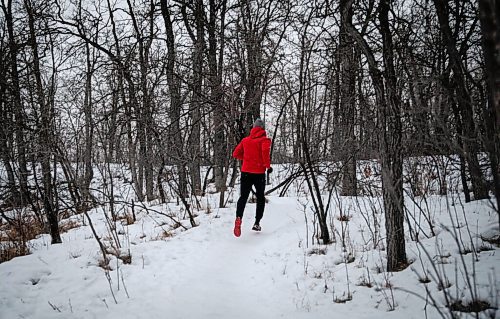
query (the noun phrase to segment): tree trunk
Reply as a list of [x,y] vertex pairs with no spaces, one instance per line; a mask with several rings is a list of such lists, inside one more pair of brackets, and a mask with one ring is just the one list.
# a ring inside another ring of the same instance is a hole
[[24,135],[25,121],[21,99],[21,95],[19,75],[17,57],[18,59],[18,49],[19,45],[16,43],[14,31],[14,22],[12,12],[12,0],[7,0],[7,7],[2,0],[2,9],[4,12],[9,37],[10,65],[11,78],[12,82],[13,101],[15,125],[14,124],[15,136],[15,140],[17,148],[17,156],[19,168],[19,182],[21,193],[21,205],[23,206],[31,202],[31,198],[27,182],[29,173],[27,168],[26,151],[26,143]]
[[85,44],[86,54],[86,64],[87,68],[86,73],[85,92],[84,101],[85,129],[85,146],[84,161],[85,165],[84,178],[84,184],[82,188],[86,202],[90,199],[90,193],[89,188],[93,177],[92,158],[93,138],[93,134],[94,126],[92,122],[92,85],[93,67],[91,61],[90,47],[88,43]]
[[[13,145],[13,138],[11,131],[7,128],[13,127],[12,118],[12,112],[8,109],[6,101],[7,81],[3,79],[0,79],[0,156],[3,162],[7,175],[7,187],[9,192],[9,196],[16,202],[21,200],[19,191],[16,186],[15,174],[12,165],[12,157],[10,151],[9,144]],[[6,72],[3,58],[0,58],[0,74],[5,74]]]
[[[107,0],[107,5],[110,15],[110,19],[112,27],[112,33],[116,50],[116,55],[114,55],[109,51],[88,39],[85,34],[79,34],[84,40],[105,53],[116,63],[118,76],[118,88],[125,112],[126,121],[125,125],[127,137],[128,159],[131,175],[132,182],[134,186],[136,195],[139,201],[143,201],[144,197],[142,183],[140,183],[139,177],[137,171],[137,158],[136,145],[133,137],[132,118],[132,107],[138,105],[135,86],[127,69],[127,66],[121,62],[121,49],[113,13],[114,11],[109,0]],[[128,86],[128,97],[126,93],[124,80],[126,80]]]
[[171,103],[169,113],[171,121],[169,132],[169,136],[171,140],[170,146],[171,144],[173,146],[174,160],[177,166],[178,180],[178,195],[182,197],[187,197],[187,184],[186,177],[185,158],[180,129],[180,115],[182,103],[180,89],[180,79],[175,71],[176,56],[175,37],[173,30],[173,25],[169,6],[167,0],[161,0],[161,11],[165,23],[167,38],[167,46],[168,50],[167,57],[166,75],[168,84]]
[[[110,86],[113,87],[116,82],[116,89],[113,89],[112,94],[110,121],[108,137],[108,141],[109,145],[108,150],[109,154],[108,159],[123,160],[121,154],[119,155],[118,149],[120,149],[120,134],[117,135],[117,116],[120,98],[121,100],[122,98],[123,106],[126,106],[123,84],[123,76],[120,69],[117,68],[111,71],[112,74],[116,72],[116,79],[112,76]],[[107,0],[107,8],[110,13],[110,19],[112,27],[112,33],[116,50],[116,56],[118,60],[120,60],[121,54],[119,41],[117,36],[115,23],[110,0]]]
[[482,34],[483,38],[483,50],[488,97],[487,107],[485,116],[487,137],[486,146],[489,154],[494,184],[494,189],[497,205],[497,211],[499,218],[499,226],[500,224],[500,148],[500,12],[500,6],[496,0],[480,0],[479,4]]
[[[466,161],[465,157],[463,153],[464,146],[463,137],[463,128],[462,121],[460,115],[460,111],[455,101],[451,101],[451,108],[453,111],[454,116],[457,135],[458,153],[460,165],[461,181],[462,187],[464,194],[466,204],[471,201],[470,190],[467,182]],[[448,85],[448,81],[446,79],[446,85]]]
[[[383,42],[384,74],[379,70],[372,50],[364,39],[351,23],[347,23],[347,28],[355,40],[367,59],[370,73],[374,87],[378,113],[379,127],[379,156],[381,161],[382,173],[383,200],[386,223],[387,271],[397,271],[407,262],[405,249],[402,177],[401,131],[400,104],[396,91],[396,82],[393,61],[392,35],[389,28],[388,17],[390,1],[384,0],[380,3],[379,12],[379,18]],[[385,76],[386,84],[384,90],[384,80]],[[352,0],[347,5],[352,6]]]
[[[212,106],[214,127],[215,134],[214,139],[214,172],[216,191],[221,193],[219,200],[219,206],[224,207],[224,194],[226,190],[226,180],[227,172],[224,171],[228,163],[227,144],[224,124],[226,121],[225,115],[226,111],[224,103],[221,85],[222,85],[222,69],[223,63],[224,41],[225,18],[227,0],[222,0],[222,3],[217,4],[215,0],[210,0],[210,7],[209,22],[207,27],[208,33],[208,65],[210,74],[209,78],[210,88],[210,97]],[[219,56],[217,62],[217,36],[216,32],[217,28],[216,21],[218,5],[222,6],[220,15],[221,19],[219,39]]]
[[35,78],[37,103],[39,104],[41,116],[40,139],[41,154],[42,178],[44,188],[43,199],[44,208],[49,225],[51,237],[51,244],[62,243],[59,231],[58,220],[58,212],[54,202],[54,191],[52,181],[52,177],[50,161],[52,156],[53,150],[52,143],[56,142],[53,136],[53,110],[50,104],[45,102],[41,76],[38,46],[34,22],[34,10],[29,0],[25,0],[24,4],[28,14],[29,30],[29,44],[32,50],[33,58],[33,70]]
[[4,108],[3,97],[4,99],[3,89],[0,89],[0,113],[1,111],[0,120],[0,155],[7,174],[7,187],[9,191],[9,195],[15,205],[23,203],[17,203],[20,198],[19,190],[16,188],[16,184],[14,172],[11,162],[12,161],[11,157],[9,153],[8,140],[8,136],[5,128],[11,126],[7,122],[6,116],[7,112]]
[[[147,54],[144,42],[144,37],[139,28],[131,2],[127,0],[133,26],[138,45],[138,52],[140,75],[140,83],[139,90],[141,91],[142,103],[134,103],[133,106],[136,114],[137,132],[137,138],[139,147],[139,151],[137,163],[137,190],[142,195],[144,187],[146,181],[150,187],[152,183],[152,173],[148,163],[151,159],[148,153],[147,134],[148,129],[147,124],[150,111],[149,94],[147,86]],[[146,189],[147,200],[151,200],[153,196],[151,186],[149,190],[149,193]],[[136,99],[135,94],[132,98]]]
[[193,61],[193,90],[192,94],[190,112],[192,128],[189,140],[190,154],[190,160],[189,169],[191,177],[192,189],[192,195],[201,195],[200,157],[201,157],[200,139],[201,125],[201,109],[203,105],[202,97],[203,95],[202,89],[203,79],[203,52],[205,45],[204,36],[204,30],[205,26],[204,19],[205,14],[202,0],[196,0],[194,12],[196,28],[196,35],[192,39],[194,44]]
[[394,66],[392,34],[389,27],[388,13],[391,0],[383,0],[380,4],[379,18],[381,29],[383,44],[384,73],[386,92],[386,101],[381,107],[380,117],[382,133],[380,144],[381,150],[380,155],[382,163],[382,177],[384,204],[386,219],[387,253],[387,271],[397,271],[406,265],[405,239],[404,228],[404,208],[402,175],[403,165],[402,149],[401,145],[402,137],[401,112],[401,106],[400,99],[397,93],[396,85],[396,78]]
[[352,38],[346,30],[345,24],[352,23],[353,12],[352,7],[347,7],[347,0],[340,1],[341,18],[340,41],[340,68],[341,86],[340,90],[341,94],[340,101],[341,108],[343,112],[341,130],[342,128],[342,148],[341,153],[343,165],[343,169],[342,196],[357,196],[356,166],[356,156],[357,150],[354,129],[356,109],[355,100],[355,78],[357,66],[355,59],[354,43]]
[[153,35],[154,15],[155,6],[153,1],[150,2],[149,21],[150,33],[148,37],[144,36],[139,28],[131,2],[127,0],[134,27],[138,44],[140,71],[140,87],[142,99],[141,105],[137,104],[136,109],[138,120],[139,156],[139,184],[146,187],[146,197],[149,202],[154,199],[153,161],[154,159],[151,130],[153,129],[153,109],[148,82],[149,66],[149,58],[152,39]]
[[144,117],[145,122],[146,136],[145,142],[146,146],[145,176],[146,180],[145,182],[147,199],[150,201],[156,198],[154,191],[154,166],[155,158],[153,150],[153,134],[150,132],[155,129],[155,125],[153,117],[154,111],[154,105],[152,95],[153,91],[148,84],[147,78],[150,73],[150,52],[154,34],[155,20],[155,1],[151,0],[150,2],[149,19],[149,32],[148,41],[146,41],[144,51],[144,67],[141,71],[142,90],[144,91],[143,98],[144,96],[143,104],[146,105]]
[[450,28],[448,15],[450,10],[447,0],[434,0],[434,1],[442,35],[448,53],[453,74],[454,86],[463,126],[464,139],[463,140],[463,148],[464,156],[467,161],[471,177],[474,196],[474,200],[489,198],[488,191],[479,163],[478,158],[479,146],[477,142],[477,136],[475,128],[472,100],[468,89],[465,83],[465,79],[464,72],[465,68],[461,61],[460,55],[456,45],[456,41]]
[[118,149],[120,144],[120,139],[118,134],[117,136],[117,118],[119,97],[119,93],[115,86],[115,78],[116,77],[112,76],[109,84],[113,89],[111,95],[111,111],[109,117],[109,121],[107,135],[107,148],[108,154],[106,154],[106,158],[111,162],[116,162],[120,161],[117,149]]
[[303,110],[306,90],[306,65],[308,62],[307,51],[310,51],[307,42],[307,28],[310,21],[309,19],[301,35],[301,51],[299,69],[299,86],[297,104],[297,134],[300,142],[300,146],[305,158],[299,158],[299,162],[303,170],[308,187],[314,206],[316,216],[317,216],[320,229],[320,237],[322,240],[323,244],[330,244],[331,240],[328,226],[327,217],[328,212],[325,208],[322,197],[310,152],[309,140],[307,133],[310,127],[306,124],[305,113]]

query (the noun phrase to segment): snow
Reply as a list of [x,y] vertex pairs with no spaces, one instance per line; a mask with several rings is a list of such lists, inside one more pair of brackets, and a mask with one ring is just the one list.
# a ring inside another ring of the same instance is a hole
[[[132,264],[123,264],[121,260],[110,255],[109,285],[104,269],[98,266],[102,256],[87,222],[80,216],[70,217],[73,221],[84,225],[62,234],[63,244],[51,245],[49,235],[43,235],[32,241],[33,253],[0,264],[0,318],[301,318],[425,318],[441,318],[436,308],[426,304],[426,287],[442,312],[449,318],[443,291],[438,289],[438,277],[449,283],[448,295],[465,301],[476,295],[498,308],[500,283],[498,248],[484,243],[479,236],[498,233],[498,217],[487,200],[458,205],[459,195],[428,196],[427,205],[437,236],[426,238],[430,228],[423,221],[418,243],[411,240],[407,225],[407,256],[413,263],[402,272],[390,273],[384,271],[385,262],[383,216],[379,209],[380,197],[338,198],[333,201],[330,216],[335,229],[336,242],[326,246],[313,243],[313,232],[311,204],[297,183],[287,198],[269,195],[261,232],[250,231],[256,204],[248,204],[243,219],[242,236],[236,239],[232,233],[235,205],[239,190],[232,190],[227,208],[214,208],[218,199],[214,193],[201,201],[204,205],[196,218],[197,227],[190,228],[187,217],[175,203],[165,204],[152,203],[147,210],[136,207],[137,222],[128,226],[123,219],[115,224],[121,253],[131,252]],[[108,247],[116,246],[107,225],[103,208],[95,208],[89,214],[100,236]],[[170,220],[160,213],[180,218],[187,229],[170,227]],[[381,226],[379,245],[370,240],[375,220]],[[458,252],[464,248],[477,249],[487,246],[493,249],[462,255]],[[407,211],[418,215],[414,202],[406,198]],[[480,312],[479,318],[495,318],[494,310]],[[351,216],[348,222],[337,220],[341,210]],[[425,284],[418,282],[425,272],[432,282]],[[463,318],[472,318],[476,315],[454,313]],[[338,303],[350,294],[353,300]],[[347,257],[354,257],[354,262],[344,263]],[[372,288],[358,284],[369,281]],[[342,245],[342,233],[346,247]]]

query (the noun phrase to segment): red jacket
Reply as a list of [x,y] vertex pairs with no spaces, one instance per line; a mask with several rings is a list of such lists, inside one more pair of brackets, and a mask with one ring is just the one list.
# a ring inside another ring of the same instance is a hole
[[260,174],[265,173],[266,169],[270,167],[270,154],[271,140],[266,135],[266,131],[260,127],[253,127],[249,136],[245,137],[236,147],[233,153],[233,157],[243,161],[241,171],[244,172]]

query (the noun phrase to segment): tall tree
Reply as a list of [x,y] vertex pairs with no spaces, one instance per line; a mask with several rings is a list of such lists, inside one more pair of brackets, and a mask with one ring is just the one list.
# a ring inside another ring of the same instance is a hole
[[477,142],[477,137],[476,126],[474,122],[474,113],[472,99],[465,80],[465,73],[466,68],[462,62],[457,45],[455,36],[450,27],[449,20],[450,7],[448,1],[444,0],[434,0],[434,2],[444,43],[448,52],[450,66],[453,71],[453,84],[456,97],[460,119],[463,127],[463,153],[468,165],[471,177],[474,196],[475,200],[488,198],[488,190],[480,167],[478,158],[479,146]]
[[180,197],[187,197],[186,167],[183,142],[181,136],[180,124],[182,103],[181,92],[181,78],[176,71],[177,56],[176,49],[176,42],[174,32],[171,9],[167,0],[161,0],[161,13],[165,23],[167,39],[167,55],[166,76],[169,90],[170,102],[170,106],[169,113],[171,122],[169,128],[169,136],[173,147],[174,159],[177,166],[177,172],[179,177],[178,184],[178,192]]
[[388,256],[387,267],[388,271],[396,271],[406,264],[404,221],[403,176],[402,177],[403,165],[402,146],[401,101],[397,91],[397,83],[394,65],[394,51],[392,35],[389,24],[389,11],[392,0],[382,0],[379,6],[379,19],[383,45],[383,50],[385,89],[385,101],[380,106],[379,119],[381,123],[381,136],[380,144],[381,150],[380,154],[382,165],[382,178],[386,221],[387,251]]
[[304,18],[303,24],[299,35],[301,49],[300,54],[298,80],[298,88],[296,104],[296,122],[297,140],[301,148],[303,157],[297,158],[304,174],[305,178],[314,207],[314,211],[319,223],[320,232],[319,236],[322,240],[324,244],[329,244],[331,240],[327,219],[328,215],[328,205],[325,205],[320,189],[313,155],[311,150],[310,131],[312,127],[309,114],[305,109],[311,103],[307,96],[311,94],[309,82],[311,80],[309,67],[311,60],[312,47],[315,42],[309,39],[310,35],[309,30],[313,21],[317,14],[316,8],[308,9],[308,13]]
[[488,99],[486,113],[484,117],[486,124],[487,140],[485,141],[489,154],[493,177],[495,194],[497,205],[497,212],[499,216],[499,226],[500,224],[500,134],[500,52],[500,6],[496,0],[479,0],[479,6],[483,44],[483,52],[485,67],[487,93]]
[[84,161],[85,165],[84,170],[84,184],[82,188],[86,200],[90,200],[90,185],[93,178],[93,166],[92,155],[94,131],[94,127],[92,119],[92,80],[95,62],[92,58],[92,54],[89,43],[85,43],[85,49],[86,65],[84,102],[83,109],[85,117],[85,142]]
[[18,59],[19,45],[16,40],[13,12],[12,9],[12,0],[7,0],[7,4],[4,0],[1,1],[1,6],[4,13],[7,27],[10,58],[10,75],[12,83],[12,87],[11,92],[15,125],[14,126],[16,147],[17,149],[17,156],[19,168],[19,180],[22,206],[31,202],[28,186],[28,173],[26,156],[25,123],[25,116],[23,110],[21,99],[20,78],[19,74]]
[[[400,101],[397,95],[394,66],[392,34],[390,30],[388,17],[391,1],[383,0],[379,4],[378,13],[378,20],[380,24],[380,32],[382,36],[384,68],[383,72],[379,70],[373,51],[361,34],[350,22],[345,25],[367,59],[371,79],[374,86],[379,126],[378,138],[379,142],[379,155],[381,163],[384,210],[386,223],[387,271],[398,271],[407,262],[405,249],[403,187],[402,181],[401,118]],[[346,7],[351,7],[354,1],[350,0]]]
[[40,109],[41,118],[39,130],[39,141],[41,152],[41,161],[43,188],[43,194],[42,194],[44,210],[48,220],[51,237],[51,243],[56,244],[62,242],[59,231],[59,220],[57,205],[54,201],[54,188],[50,164],[53,153],[55,140],[53,131],[54,115],[54,110],[51,102],[46,100],[42,78],[40,63],[39,47],[37,37],[37,31],[35,27],[36,12],[32,2],[29,0],[24,0],[24,5],[28,15],[29,37],[29,44],[32,52],[33,75],[35,79],[35,91],[36,101]]
[[142,97],[139,104],[134,105],[137,121],[137,136],[139,144],[138,177],[138,184],[142,194],[144,184],[146,187],[146,196],[148,200],[153,200],[155,197],[153,193],[153,155],[152,134],[149,134],[153,128],[152,102],[148,80],[148,76],[150,72],[149,63],[150,51],[153,38],[154,14],[155,6],[154,1],[149,1],[148,19],[149,29],[149,35],[145,35],[140,28],[138,19],[134,11],[131,1],[127,0],[127,2],[138,47],[138,51],[140,79],[139,89]]
[[7,174],[7,196],[11,196],[12,199],[20,198],[19,189],[17,189],[15,174],[13,166],[12,151],[11,147],[14,143],[13,138],[13,132],[12,103],[7,102],[8,96],[8,72],[7,68],[9,64],[8,46],[6,44],[6,37],[3,23],[0,32],[0,74],[4,74],[7,76],[0,78],[0,156]]
[[196,0],[193,7],[193,16],[195,31],[192,30],[190,19],[187,12],[187,4],[183,3],[181,9],[185,25],[194,47],[192,53],[192,71],[190,87],[191,87],[191,98],[189,111],[191,122],[191,130],[188,141],[189,153],[189,172],[191,177],[192,193],[196,195],[201,195],[201,189],[200,163],[201,151],[200,143],[201,131],[201,111],[204,105],[203,95],[203,82],[204,76],[203,72],[204,60],[205,38],[205,12],[202,0]]
[[[209,18],[207,26],[208,36],[208,48],[207,52],[208,58],[208,66],[209,72],[208,81],[210,89],[210,101],[212,110],[214,126],[214,171],[216,191],[220,192],[219,204],[220,208],[224,206],[224,196],[226,188],[226,180],[227,172],[226,163],[228,163],[227,144],[225,130],[225,124],[228,120],[226,115],[227,111],[224,106],[224,98],[222,90],[222,83],[224,56],[224,43],[225,20],[227,0],[216,1],[210,0],[209,5]],[[217,16],[220,16],[220,23],[219,32],[217,32]]]
[[[261,105],[264,94],[268,88],[270,72],[281,42],[286,33],[290,21],[289,21],[291,6],[290,2],[282,2],[271,0],[260,1],[250,0],[239,0],[238,4],[240,12],[237,27],[242,41],[241,50],[238,54],[240,59],[239,63],[240,67],[242,86],[244,87],[243,108],[242,116],[244,127],[248,130],[255,119],[261,117]],[[277,38],[271,40],[270,36],[273,32]]]
[[357,150],[356,145],[356,138],[354,132],[356,109],[355,99],[356,93],[355,79],[357,66],[355,57],[356,53],[354,49],[354,41],[346,29],[346,24],[352,24],[353,11],[352,7],[348,6],[348,0],[340,0],[340,11],[341,17],[339,53],[340,69],[340,108],[342,112],[342,123],[341,127],[342,133],[342,151],[343,171],[342,196],[357,196],[356,163]]

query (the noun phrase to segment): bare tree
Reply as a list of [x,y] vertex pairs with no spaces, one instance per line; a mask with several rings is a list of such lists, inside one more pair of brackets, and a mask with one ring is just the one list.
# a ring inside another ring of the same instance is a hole
[[17,156],[19,168],[19,176],[18,174],[20,188],[21,204],[26,206],[30,201],[30,194],[27,181],[29,173],[27,168],[25,131],[25,117],[21,101],[20,76],[19,78],[18,57],[19,45],[16,40],[13,12],[12,9],[12,0],[7,0],[7,4],[4,0],[2,0],[1,5],[5,16],[6,26],[7,24],[9,53],[10,60],[9,62],[10,66],[9,70],[12,83],[11,95],[13,107],[15,140],[17,151]]
[[176,52],[175,37],[173,29],[173,25],[171,9],[167,0],[161,0],[161,10],[166,29],[167,40],[167,58],[166,75],[169,89],[170,101],[170,108],[169,113],[171,121],[169,135],[171,139],[171,145],[173,146],[175,154],[175,160],[177,167],[177,173],[179,177],[179,192],[180,196],[185,197],[187,193],[186,168],[184,158],[184,148],[181,137],[180,125],[181,109],[182,104],[181,93],[181,85],[180,78],[176,72]]
[[[188,138],[189,150],[189,172],[191,177],[192,193],[195,195],[201,195],[201,189],[200,163],[201,153],[200,141],[201,127],[201,115],[204,104],[203,82],[204,76],[203,68],[204,64],[205,34],[205,12],[202,0],[197,0],[194,4],[192,10],[192,19],[188,14],[187,9],[188,5],[185,2],[181,4],[181,10],[185,26],[193,44],[192,57],[192,71],[191,80],[189,84],[191,93],[191,97],[189,113],[191,124],[191,131]],[[194,28],[192,31],[191,20],[193,20]]]
[[89,43],[85,43],[86,68],[85,83],[84,104],[83,108],[85,117],[85,142],[84,161],[85,165],[84,170],[84,174],[83,189],[86,200],[89,200],[91,196],[89,188],[94,175],[93,172],[92,159],[93,147],[94,127],[92,117],[92,80],[95,62],[91,57],[92,53]]
[[479,5],[483,43],[483,52],[485,65],[484,70],[486,76],[487,98],[487,105],[484,116],[486,124],[487,139],[484,141],[489,154],[494,184],[494,188],[500,225],[500,139],[498,133],[500,130],[500,91],[499,87],[500,79],[500,62],[499,58],[500,54],[499,42],[500,28],[500,18],[498,10],[498,3],[491,0],[480,0]]
[[[310,113],[305,110],[312,102],[308,98],[312,85],[308,85],[311,78],[309,72],[309,66],[311,58],[312,47],[315,41],[310,41],[309,29],[317,13],[317,8],[313,8],[308,11],[301,26],[300,35],[300,53],[299,72],[298,79],[299,79],[297,96],[296,109],[297,140],[299,141],[303,157],[298,158],[299,163],[303,171],[311,197],[313,202],[315,215],[317,216],[320,230],[320,237],[325,245],[331,242],[329,229],[327,220],[328,212],[328,205],[325,205],[319,185],[318,173],[316,168],[312,150],[309,132],[311,128],[311,117],[306,115]],[[318,40],[315,36],[314,40]]]
[[53,152],[54,134],[53,130],[54,116],[54,109],[50,99],[56,88],[50,86],[48,94],[49,99],[46,100],[45,89],[42,80],[42,76],[40,66],[40,58],[37,37],[35,26],[35,16],[37,13],[35,8],[30,0],[25,0],[24,5],[28,15],[29,35],[29,44],[32,50],[33,64],[33,74],[35,81],[36,101],[40,110],[41,118],[39,130],[39,142],[41,150],[41,162],[43,186],[43,192],[42,196],[44,209],[46,214],[50,230],[52,244],[60,243],[62,242],[59,231],[57,203],[55,203],[54,185],[53,184],[51,168],[51,160]]
[[[225,35],[224,37],[225,25],[225,17],[227,9],[227,0],[216,1],[211,0],[209,4],[209,18],[207,26],[208,36],[208,51],[207,49],[209,76],[208,78],[210,90],[210,101],[213,113],[214,129],[214,171],[216,190],[221,194],[219,200],[219,206],[223,207],[225,202],[224,197],[226,186],[228,167],[228,151],[225,130],[226,132],[226,124],[230,119],[226,116],[227,111],[224,106],[224,97],[222,87]],[[220,16],[220,25],[219,32],[217,32],[217,16]]]
[[440,26],[440,30],[443,36],[443,41],[446,47],[449,57],[451,69],[453,70],[453,74],[454,94],[455,92],[458,108],[456,117],[460,116],[460,121],[462,128],[458,128],[461,132],[458,134],[463,134],[463,153],[468,165],[471,177],[475,200],[489,198],[485,181],[479,164],[478,155],[479,148],[477,142],[476,126],[474,122],[474,117],[471,97],[468,88],[465,84],[465,77],[464,70],[466,69],[461,60],[460,55],[455,38],[449,24],[449,16],[450,9],[447,1],[441,0],[434,0],[434,3]]
[[146,196],[148,200],[153,200],[155,197],[153,193],[153,154],[152,135],[147,133],[153,129],[153,109],[150,86],[148,82],[148,75],[150,72],[150,51],[154,35],[153,33],[155,4],[154,1],[149,1],[149,9],[147,17],[149,26],[148,30],[149,34],[145,35],[139,27],[139,22],[132,5],[131,1],[127,0],[127,2],[138,47],[138,52],[140,79],[139,89],[141,93],[141,103],[134,105],[137,122],[137,135],[139,143],[138,178],[138,184],[142,194],[142,189],[145,183],[146,189]]
[[[402,174],[402,154],[401,143],[402,133],[401,128],[400,101],[396,89],[396,80],[394,70],[392,34],[389,28],[388,15],[391,2],[385,0],[380,2],[378,9],[379,13],[378,17],[383,46],[384,71],[379,71],[373,51],[359,32],[350,22],[346,24],[348,31],[356,41],[368,62],[370,74],[375,91],[379,126],[378,130],[379,154],[381,163],[384,207],[386,222],[387,262],[387,271],[398,271],[407,263],[406,258],[404,234],[404,212]],[[352,6],[351,0],[346,7]]]
[[343,171],[342,196],[357,196],[356,163],[357,153],[355,131],[355,118],[356,112],[355,85],[356,67],[356,53],[354,49],[354,41],[346,29],[346,24],[352,24],[353,11],[352,6],[348,6],[348,0],[342,0],[340,3],[341,24],[339,37],[340,41],[339,47],[340,75],[340,109],[342,113],[342,125],[340,126],[342,133],[342,149]]
[[[19,190],[16,184],[15,172],[13,167],[12,148],[8,146],[15,144],[13,140],[14,125],[12,110],[8,102],[8,87],[7,76],[0,78],[0,155],[7,174],[6,189],[0,189],[1,198],[8,202],[7,198],[11,198],[10,202],[14,204],[16,198],[20,198]],[[0,31],[0,74],[8,74],[7,68],[9,64],[9,58],[7,42],[6,27],[4,23],[2,23]]]
[[[264,94],[267,90],[271,69],[280,44],[285,34],[290,23],[289,18],[292,5],[288,2],[282,2],[270,0],[263,1],[247,0],[238,0],[239,18],[236,22],[238,41],[241,41],[241,45],[238,49],[240,75],[242,84],[244,88],[243,109],[242,115],[244,128],[248,130],[255,119],[261,117],[261,105]],[[275,39],[271,39],[271,34],[275,35]]]

